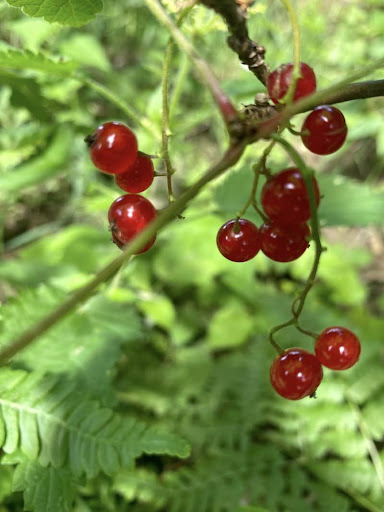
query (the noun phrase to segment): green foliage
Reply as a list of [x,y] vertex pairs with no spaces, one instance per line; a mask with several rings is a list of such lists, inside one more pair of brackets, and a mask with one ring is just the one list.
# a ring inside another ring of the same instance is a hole
[[[251,145],[237,166],[204,190],[185,212],[185,220],[176,219],[160,233],[152,251],[133,259],[93,295],[0,369],[0,511],[67,512],[358,512],[383,510],[384,410],[383,296],[378,259],[367,244],[353,249],[339,227],[344,225],[357,235],[381,226],[384,212],[382,178],[384,138],[380,98],[341,104],[350,130],[346,146],[334,157],[319,158],[301,153],[317,173],[323,197],[318,215],[327,235],[316,284],[309,295],[302,316],[303,325],[315,333],[330,325],[346,325],[357,333],[362,341],[361,362],[348,372],[327,372],[315,398],[289,403],[272,392],[268,369],[275,354],[266,340],[271,327],[289,319],[291,305],[309,274],[313,259],[313,246],[300,260],[287,264],[273,263],[259,253],[255,260],[237,266],[221,257],[215,245],[217,229],[244,206],[252,186],[252,168],[268,142]],[[11,0],[1,5],[0,92],[0,226],[4,240],[0,274],[0,348],[45,317],[120,252],[111,243],[105,211],[120,193],[110,177],[96,172],[82,140],[102,121],[116,119],[133,126],[142,151],[161,156],[162,65],[169,36],[141,0],[124,2],[105,0],[101,16],[102,1]],[[320,89],[332,84],[380,55],[381,3],[374,0],[345,5],[332,2],[298,0],[303,59],[315,67]],[[207,90],[197,81],[194,67],[176,47],[171,61],[169,151],[174,170],[173,183],[176,197],[218,159],[228,137]],[[227,27],[218,15],[197,4],[181,30],[211,66],[236,106],[252,102],[255,93],[266,90],[226,47]],[[249,10],[250,35],[266,47],[269,66],[292,60],[292,31],[281,3],[258,0]],[[290,327],[276,336],[282,347],[301,346],[312,349],[312,340]],[[158,177],[149,193],[159,210],[167,206],[166,179]],[[281,149],[275,147],[266,163],[272,172],[293,165]],[[177,18],[182,1],[165,0],[161,3]],[[260,225],[260,218],[250,207],[245,216]],[[164,174],[163,160],[154,158],[155,170]],[[289,136],[291,143],[303,152],[298,137]]]
[[102,7],[102,1],[100,0],[90,3],[85,3],[79,0],[74,0],[63,2],[56,0],[43,0],[38,2],[27,0],[6,0],[11,6],[21,8],[25,14],[34,17],[42,17],[51,23],[56,22],[65,25],[76,27],[83,25],[92,19],[94,15],[101,11]]

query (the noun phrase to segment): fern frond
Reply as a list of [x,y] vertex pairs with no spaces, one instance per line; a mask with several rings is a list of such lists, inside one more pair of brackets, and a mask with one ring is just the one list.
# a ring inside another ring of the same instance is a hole
[[25,461],[17,465],[14,473],[13,486],[13,491],[22,491],[24,496],[24,509],[34,512],[71,512],[76,490],[70,471],[64,468],[43,467],[36,462],[30,461]]
[[126,418],[113,413],[112,409],[102,408],[98,402],[88,399],[76,390],[76,383],[61,380],[56,376],[41,377],[22,371],[3,369],[0,373],[0,429],[1,433],[0,444],[6,453],[15,452],[18,448],[32,460],[38,460],[42,466],[52,465],[55,469],[67,465],[76,476],[85,473],[89,477],[93,477],[101,471],[109,475],[116,473],[119,469],[132,467],[135,459],[144,453],[166,453],[170,455],[185,457],[189,454],[188,444],[179,437],[150,427],[132,418]]

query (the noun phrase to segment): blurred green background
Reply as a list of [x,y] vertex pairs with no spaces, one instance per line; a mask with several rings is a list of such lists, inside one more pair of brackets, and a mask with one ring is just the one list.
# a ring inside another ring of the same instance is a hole
[[[309,296],[303,314],[303,325],[314,332],[335,324],[353,329],[362,341],[362,356],[355,368],[341,373],[327,371],[316,398],[287,403],[271,390],[268,371],[274,354],[266,338],[271,328],[289,318],[290,306],[309,273],[313,258],[313,247],[298,261],[288,264],[273,263],[260,254],[252,261],[237,265],[226,260],[216,251],[216,232],[223,222],[233,217],[247,199],[252,183],[252,167],[267,143],[250,146],[238,166],[204,190],[185,212],[185,220],[176,220],[161,232],[152,251],[132,260],[90,300],[12,361],[12,367],[66,376],[103,404],[183,436],[192,444],[192,456],[185,461],[163,457],[142,457],[134,470],[77,484],[74,511],[193,512],[352,512],[384,510],[384,347],[384,231],[384,130],[382,97],[342,104],[349,130],[347,142],[335,155],[320,157],[311,154],[292,136],[288,136],[307,163],[316,169],[323,197],[319,213],[327,252],[322,257],[317,283]],[[111,178],[93,168],[83,138],[106,120],[122,120],[135,130],[141,151],[156,155],[161,151],[161,82],[164,53],[169,36],[140,0],[106,1],[103,12],[81,30],[30,18],[3,2],[0,6],[0,202],[1,206],[0,319],[1,344],[8,342],[59,303],[120,252],[110,241],[106,210],[120,193]],[[349,1],[295,1],[301,27],[302,59],[314,68],[321,90],[384,55],[384,12],[380,0]],[[175,169],[174,184],[176,197],[220,157],[227,144],[227,135],[207,89],[201,84],[186,56],[175,50],[170,81],[170,156]],[[227,28],[217,15],[198,5],[183,25],[183,31],[217,74],[223,87],[238,107],[252,102],[255,94],[265,89],[226,46]],[[266,59],[271,68],[292,60],[292,36],[286,12],[279,1],[258,0],[249,11],[249,35],[267,48]],[[11,491],[12,466],[0,467],[1,512],[23,510],[21,495]],[[128,117],[86,81],[91,78],[127,102],[146,126]],[[146,195],[160,209],[168,206],[165,177],[158,177]],[[312,348],[312,340],[288,328],[277,336],[282,345]],[[274,150],[268,162],[273,171],[292,165],[281,150]],[[38,53],[41,57],[14,58],[12,66],[3,56],[16,48]],[[173,15],[184,2],[168,0],[163,2]],[[157,172],[165,172],[160,158],[154,162]],[[300,130],[303,115],[292,121]],[[366,79],[380,78],[380,70]],[[261,222],[251,211],[247,217]],[[30,503],[28,509],[44,510]]]

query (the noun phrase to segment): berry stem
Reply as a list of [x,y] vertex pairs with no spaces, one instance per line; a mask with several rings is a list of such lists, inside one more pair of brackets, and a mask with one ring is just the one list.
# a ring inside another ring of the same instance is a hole
[[292,28],[293,33],[294,45],[294,58],[293,60],[294,64],[292,72],[292,80],[289,86],[288,90],[286,94],[280,101],[280,103],[288,105],[292,103],[295,92],[298,79],[301,77],[300,68],[300,55],[301,51],[300,44],[300,30],[296,12],[291,3],[290,0],[281,0],[285,7],[288,12]]
[[[168,147],[169,133],[170,133],[169,124],[169,119],[170,115],[168,98],[169,92],[169,78],[174,46],[174,40],[170,38],[167,45],[165,54],[162,78],[162,146],[161,155],[165,162],[167,182],[168,197],[170,203],[174,201],[174,196],[172,184],[172,176],[175,172],[170,159]],[[189,6],[182,11],[176,23],[176,27],[180,27],[185,19],[192,10],[193,6]]]
[[199,71],[201,82],[207,85],[222,115],[227,126],[238,117],[238,113],[228,97],[222,90],[218,81],[208,64],[201,58],[192,45],[186,38],[169,16],[158,0],[145,0],[146,5],[154,15],[169,31],[172,37],[179,46],[188,56],[198,71]]
[[272,139],[278,143],[284,148],[300,171],[306,185],[309,198],[311,216],[310,221],[313,239],[315,243],[315,256],[312,268],[304,287],[300,294],[294,301],[292,305],[292,315],[291,319],[275,327],[270,331],[269,338],[270,341],[275,347],[274,334],[280,330],[290,325],[294,325],[298,330],[312,337],[316,337],[315,334],[302,328],[299,324],[299,318],[302,311],[309,292],[314,284],[318,269],[321,255],[324,250],[321,243],[315,191],[313,185],[313,173],[305,164],[295,149],[286,141],[278,135],[271,135]]
[[241,142],[236,145],[230,146],[219,162],[213,166],[198,180],[191,186],[174,202],[129,243],[121,254],[97,273],[92,279],[51,312],[8,344],[0,348],[0,365],[4,364],[16,354],[29,345],[72,311],[80,304],[92,296],[100,285],[110,279],[131,256],[141,248],[159,231],[185,209],[189,201],[195,197],[207,184],[219,176],[226,170],[236,164],[243,153],[247,142]]

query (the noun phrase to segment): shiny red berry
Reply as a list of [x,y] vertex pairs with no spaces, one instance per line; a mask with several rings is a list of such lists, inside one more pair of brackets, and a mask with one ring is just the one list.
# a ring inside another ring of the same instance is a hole
[[322,365],[334,370],[344,370],[349,368],[357,362],[360,356],[361,348],[359,340],[355,334],[347,328],[336,326],[327,328],[317,337],[315,344],[315,355]]
[[[265,213],[273,220],[280,224],[289,225],[299,223],[306,221],[310,218],[310,208],[309,199],[305,183],[300,172],[297,168],[288,168],[276,174],[266,181],[261,192],[261,203]],[[316,178],[313,176],[313,185],[315,193],[316,203],[318,206],[320,199],[319,188]]]
[[259,235],[258,229],[251,221],[244,219],[234,219],[225,223],[219,230],[217,236],[217,246],[222,255],[229,260],[236,262],[244,262],[250,260],[259,252],[260,248]]
[[85,139],[89,147],[91,159],[95,166],[100,170],[106,173],[113,174],[118,174],[126,171],[133,166],[137,158],[138,147],[136,138],[133,132],[124,124],[117,122],[107,122],[98,127],[94,133]]
[[310,235],[310,230],[307,224],[303,223],[290,226],[283,226],[271,221],[263,224],[259,229],[260,241],[260,246],[263,253],[273,261],[282,262],[289,262],[298,259],[305,251],[309,247],[308,239]]
[[313,153],[320,155],[327,155],[336,152],[343,144],[347,135],[347,127],[344,116],[340,110],[331,106],[319,106],[308,115],[302,126],[302,133],[301,138],[304,145]]
[[301,399],[314,393],[322,380],[323,374],[321,365],[314,355],[304,349],[298,348],[291,348],[286,350],[273,361],[270,371],[270,377],[272,385],[279,395],[286,399],[295,400]]
[[[156,210],[150,201],[139,195],[126,194],[116,199],[112,204],[108,213],[108,218],[114,241],[124,245],[128,243],[150,223],[156,218]],[[154,242],[156,237],[153,237],[137,254],[145,252],[151,248]],[[121,248],[119,244],[116,244]]]
[[[268,93],[273,102],[277,104],[279,100],[283,98],[287,92],[292,79],[293,63],[288,63],[282,65],[268,75],[267,86]],[[312,93],[316,90],[316,77],[312,68],[303,62],[300,65],[301,78],[298,79],[294,96],[292,101],[295,101]]]
[[148,189],[152,183],[154,178],[154,167],[151,158],[144,154],[138,153],[136,161],[132,167],[127,171],[115,176],[115,183],[123,190],[130,193],[139,193]]

